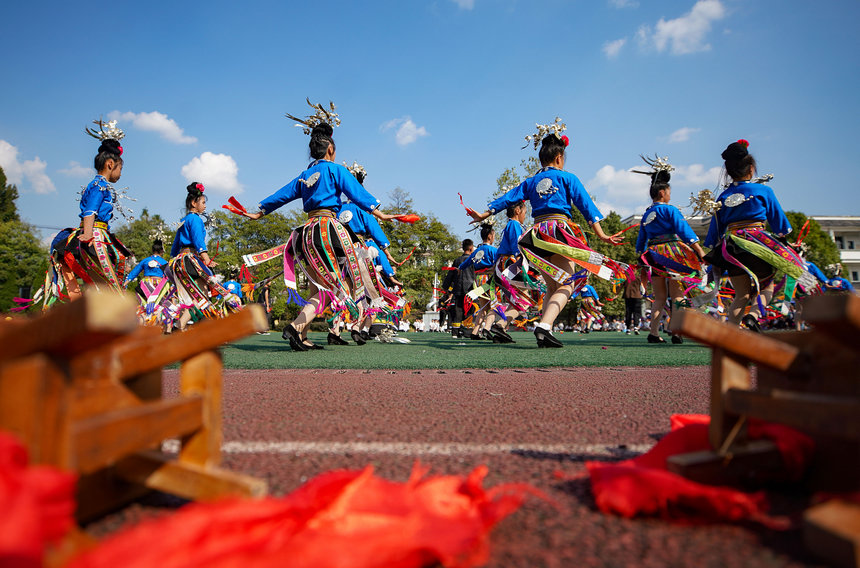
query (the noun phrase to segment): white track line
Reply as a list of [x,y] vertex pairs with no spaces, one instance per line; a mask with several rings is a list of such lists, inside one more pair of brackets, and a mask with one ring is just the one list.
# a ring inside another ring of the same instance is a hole
[[[385,454],[409,456],[422,455],[456,456],[463,455],[524,453],[598,456],[617,457],[644,452],[650,449],[654,444],[637,444],[620,447],[616,444],[501,444],[433,443],[376,442],[281,442],[249,441],[247,442],[227,442],[222,445],[222,452],[229,454],[266,453],[271,454]],[[179,444],[178,440],[166,440],[162,446],[164,452],[179,452]]]

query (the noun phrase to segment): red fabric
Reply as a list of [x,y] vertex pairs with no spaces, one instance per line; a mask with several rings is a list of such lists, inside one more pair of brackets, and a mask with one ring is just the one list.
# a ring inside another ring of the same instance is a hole
[[189,567],[312,567],[316,568],[401,567],[440,565],[454,567],[478,566],[488,560],[488,529],[518,508],[527,493],[537,492],[525,484],[505,484],[485,491],[481,486],[488,469],[480,466],[467,477],[447,476],[424,478],[426,471],[417,465],[407,483],[390,482],[374,476],[371,466],[361,471],[334,471],[320,475],[286,497],[189,505],[169,517],[146,521],[104,542],[101,546],[75,559],[67,568],[127,567],[166,568]]
[[75,508],[74,495],[76,478],[73,474],[62,472],[54,468],[42,466],[29,466],[26,448],[9,433],[0,432],[0,567],[41,567],[45,545],[59,541],[74,524],[73,516]]
[[[596,503],[601,512],[617,514],[628,518],[640,515],[650,515],[672,520],[729,521],[753,520],[774,528],[788,528],[787,520],[766,515],[768,504],[763,492],[747,493],[730,488],[708,486],[688,480],[667,470],[666,459],[673,455],[712,449],[708,440],[709,415],[672,415],[671,420],[671,431],[649,451],[635,458],[614,464],[598,462],[586,462]],[[812,455],[814,444],[808,436],[781,425],[749,420],[748,435],[750,439],[771,439],[782,454],[789,477],[795,480],[802,475]]]
[[405,223],[409,224],[413,224],[419,220],[421,220],[419,216],[415,214],[405,214],[394,217],[395,220]]

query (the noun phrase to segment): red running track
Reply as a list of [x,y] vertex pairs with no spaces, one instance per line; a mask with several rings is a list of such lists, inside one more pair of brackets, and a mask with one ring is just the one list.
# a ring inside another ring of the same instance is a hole
[[[339,468],[357,469],[372,464],[380,476],[405,482],[416,459],[431,467],[431,474],[464,474],[483,463],[491,469],[485,486],[511,481],[527,481],[557,500],[558,508],[534,499],[493,529],[491,567],[643,566],[809,566],[813,561],[802,550],[798,531],[778,533],[756,526],[709,525],[682,526],[649,519],[628,520],[604,515],[595,509],[587,480],[559,483],[552,475],[558,469],[571,476],[584,471],[583,460],[619,460],[643,451],[668,430],[671,413],[707,413],[710,369],[706,367],[666,368],[651,367],[441,371],[233,370],[224,371],[223,427],[225,467],[267,479],[274,496],[290,492],[318,473]],[[163,497],[150,499],[104,519],[88,528],[95,534],[107,534],[123,523],[163,511],[175,502]],[[178,371],[165,371],[165,393],[178,393]],[[789,498],[783,498],[785,507],[798,506]]]

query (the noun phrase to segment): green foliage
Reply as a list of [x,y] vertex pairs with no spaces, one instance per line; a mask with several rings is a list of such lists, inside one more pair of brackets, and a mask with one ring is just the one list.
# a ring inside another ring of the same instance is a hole
[[15,201],[19,195],[15,186],[6,185],[6,176],[0,168],[0,244],[0,312],[5,312],[16,305],[12,299],[22,294],[30,296],[42,285],[48,262],[48,249],[41,245],[33,227],[20,221]]
[[138,261],[151,255],[152,244],[156,238],[160,237],[165,251],[164,257],[168,257],[175,233],[175,228],[170,225],[158,215],[151,216],[146,208],[139,217],[130,223],[117,228],[114,232],[122,243],[133,253]]
[[809,231],[802,242],[808,246],[805,256],[806,260],[816,264],[823,272],[826,266],[840,262],[840,255],[836,244],[828,233],[824,232],[817,221],[809,218],[801,212],[787,211],[786,214],[793,229],[788,238],[793,241],[797,239],[804,224],[809,220]]

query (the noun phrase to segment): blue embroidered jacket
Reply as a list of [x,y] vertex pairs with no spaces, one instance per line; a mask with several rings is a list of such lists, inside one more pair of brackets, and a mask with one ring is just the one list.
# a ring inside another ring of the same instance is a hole
[[296,178],[259,203],[259,208],[265,215],[294,200],[302,198],[304,212],[308,212],[318,209],[340,210],[341,205],[341,193],[345,195],[360,208],[366,211],[372,211],[381,203],[369,193],[344,166],[324,160],[316,160],[309,165],[307,169]]
[[644,252],[648,245],[648,240],[664,235],[676,235],[683,241],[687,243],[695,243],[699,240],[678,208],[666,203],[656,202],[647,208],[643,215],[636,244],[636,252],[640,254]]
[[482,242],[458,267],[461,271],[474,264],[475,271],[494,266],[498,253],[497,247]]
[[522,225],[514,219],[510,219],[504,229],[500,243],[497,252],[499,256],[510,255],[515,255],[519,254],[518,242],[524,231]]
[[553,168],[545,168],[540,171],[489,204],[488,209],[492,215],[503,210],[510,204],[527,199],[531,203],[533,217],[538,217],[550,214],[560,214],[571,217],[571,206],[575,206],[583,215],[589,224],[604,219],[578,178],[574,174]]
[[207,250],[205,229],[203,221],[198,214],[193,212],[187,214],[183,219],[177,232],[171,250],[171,256],[177,256],[182,248],[189,247],[199,254]]
[[746,222],[767,221],[773,233],[781,237],[790,233],[792,228],[772,190],[768,185],[746,182],[734,182],[720,194],[717,200],[722,205],[712,218],[708,233],[704,244],[708,247],[714,247],[720,240],[730,224],[740,222]]
[[95,215],[95,220],[109,224],[112,218],[113,212],[113,195],[110,189],[110,185],[104,176],[97,174],[81,194],[80,211],[80,219]]
[[139,262],[126,277],[126,281],[133,281],[142,271],[144,277],[163,277],[164,275],[163,266],[167,264],[167,261],[158,255],[152,255]]

